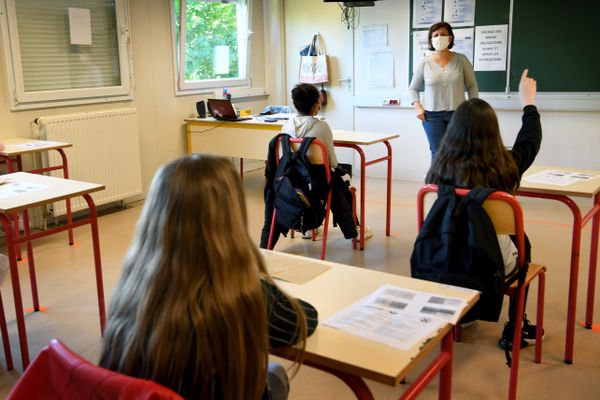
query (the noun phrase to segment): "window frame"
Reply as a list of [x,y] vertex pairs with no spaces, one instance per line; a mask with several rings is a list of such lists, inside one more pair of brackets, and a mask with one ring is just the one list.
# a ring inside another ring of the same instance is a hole
[[118,36],[117,40],[119,59],[119,71],[122,85],[87,88],[68,89],[37,91],[25,91],[15,3],[19,0],[5,0],[0,3],[0,18],[3,52],[8,90],[9,102],[11,110],[19,110],[107,102],[129,100],[133,99],[133,65],[129,23],[128,0],[114,0],[115,4],[116,29]]
[[[181,66],[185,66],[186,56],[186,42],[185,15],[184,11],[188,0],[180,0],[179,21],[179,26],[181,30],[179,33],[179,40],[177,40],[178,29],[176,21],[177,15],[175,11],[175,0],[170,0],[172,42],[173,56],[173,64],[175,91],[176,96],[199,94],[212,94],[217,88],[238,88],[237,92],[241,88],[251,88],[250,67],[251,42],[252,30],[252,4],[253,0],[234,0],[236,3],[243,2],[245,6],[245,15],[246,21],[245,30],[245,34],[238,29],[238,57],[239,71],[244,71],[244,78],[226,78],[197,81],[185,81],[185,71],[182,71]],[[240,52],[241,45],[245,46],[245,52]],[[238,24],[240,19],[238,15]]]

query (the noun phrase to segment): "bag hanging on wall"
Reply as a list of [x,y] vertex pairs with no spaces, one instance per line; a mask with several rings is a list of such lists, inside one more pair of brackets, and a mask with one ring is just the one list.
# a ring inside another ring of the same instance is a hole
[[300,51],[301,57],[298,83],[309,83],[314,84],[319,83],[328,82],[328,62],[327,55],[325,55],[324,48],[320,35],[318,33],[313,36],[312,42]]

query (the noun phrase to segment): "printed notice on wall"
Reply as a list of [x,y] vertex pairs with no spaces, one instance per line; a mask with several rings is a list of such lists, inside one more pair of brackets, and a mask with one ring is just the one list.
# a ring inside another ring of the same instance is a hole
[[380,48],[382,49],[372,50],[368,52],[368,88],[394,88],[394,54],[392,48]]
[[387,36],[388,30],[387,25],[370,25],[360,27],[360,39],[361,47],[384,47],[388,45],[387,40]]
[[412,71],[414,72],[422,59],[433,53],[433,52],[429,50],[428,35],[428,31],[412,31],[413,41],[413,46],[412,48],[413,52],[413,56],[412,60],[413,64],[412,67]]
[[214,46],[214,74],[230,74],[229,46]]
[[474,36],[474,32],[473,28],[462,28],[453,30],[454,36],[454,45],[451,51],[465,55],[473,65],[473,56]]
[[475,56],[474,71],[506,71],[507,45],[507,41],[508,25],[490,25],[488,26],[477,26],[475,34]]
[[429,28],[433,24],[442,20],[442,8],[443,0],[413,0],[413,28]]
[[448,22],[452,27],[467,26],[474,26],[475,9],[476,1],[474,0],[445,0],[444,11],[444,21]]
[[88,9],[68,7],[70,37],[70,43],[74,45],[92,45],[92,38],[91,25],[90,10]]

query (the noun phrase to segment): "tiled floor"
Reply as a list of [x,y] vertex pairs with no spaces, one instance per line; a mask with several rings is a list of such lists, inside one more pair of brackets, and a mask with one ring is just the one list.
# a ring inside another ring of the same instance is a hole
[[[563,363],[570,240],[570,213],[565,207],[548,201],[522,198],[526,221],[526,229],[532,241],[534,261],[548,266],[547,276],[545,325],[546,337],[544,344],[542,365],[533,364],[533,347],[522,352],[518,398],[529,399],[600,399],[600,334],[576,326],[574,364],[569,366]],[[69,247],[62,235],[37,241],[34,245],[41,303],[49,308],[46,312],[26,315],[26,321],[32,359],[53,336],[59,338],[74,350],[90,360],[97,361],[101,342],[98,317],[89,229],[85,227],[76,230],[77,246]],[[368,178],[367,183],[367,224],[375,234],[363,251],[353,250],[350,241],[345,240],[337,228],[331,230],[327,253],[327,260],[404,275],[409,275],[409,259],[416,232],[416,216],[415,199],[419,183],[395,181],[393,186],[392,235],[385,237],[384,207],[385,203],[385,183],[382,179]],[[455,358],[453,366],[453,395],[455,399],[501,399],[506,397],[509,371],[505,364],[504,354],[496,344],[502,329],[503,320],[497,323],[480,322],[463,333],[463,342],[455,344]],[[108,214],[100,218],[100,227],[105,293],[109,297],[120,274],[120,263],[127,248],[142,204],[137,202],[125,210]],[[335,377],[303,366],[291,384],[291,399],[350,399],[353,394]],[[20,373],[18,342],[10,283],[6,282],[2,289],[16,371],[6,372],[0,355],[0,397],[5,397]],[[258,242],[263,216],[262,186],[264,182],[261,171],[245,174],[244,181],[249,211],[249,226],[253,238]],[[320,252],[320,243],[298,238],[282,238],[275,249],[317,258]],[[590,228],[583,235],[577,316],[580,321],[584,314]],[[403,387],[394,388],[368,381],[377,400],[399,398]],[[21,264],[21,279],[25,304],[30,306],[30,295],[25,264]],[[422,393],[423,400],[437,398],[437,387],[435,382]],[[533,320],[536,298],[532,295],[528,309]],[[416,372],[406,377],[409,382],[416,377]],[[596,319],[600,319],[600,311],[596,311]]]

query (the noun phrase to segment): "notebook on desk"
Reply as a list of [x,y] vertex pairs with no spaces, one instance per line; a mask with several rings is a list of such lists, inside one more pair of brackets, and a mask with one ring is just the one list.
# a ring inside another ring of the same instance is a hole
[[236,113],[230,100],[226,99],[207,99],[209,110],[214,118],[218,120],[229,121],[240,121],[249,120],[253,117],[247,117],[239,118]]

